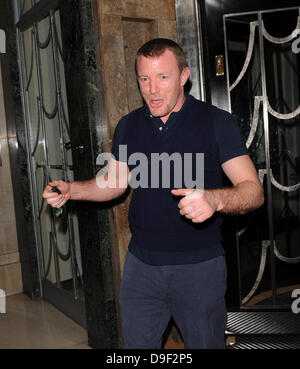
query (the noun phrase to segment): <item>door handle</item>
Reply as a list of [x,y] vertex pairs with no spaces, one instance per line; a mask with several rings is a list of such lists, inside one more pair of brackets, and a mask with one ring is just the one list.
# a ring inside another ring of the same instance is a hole
[[83,153],[84,149],[84,148],[83,144],[79,143],[79,144],[75,146],[70,142],[66,142],[64,146],[67,151],[73,148],[75,150],[81,154]]
[[0,167],[2,167],[2,162],[1,149],[1,141],[0,143]]

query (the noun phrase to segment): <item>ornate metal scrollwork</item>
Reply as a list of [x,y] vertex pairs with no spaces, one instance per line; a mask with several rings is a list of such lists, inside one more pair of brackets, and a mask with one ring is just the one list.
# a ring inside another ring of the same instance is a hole
[[237,85],[243,77],[245,74],[248,68],[250,61],[252,57],[253,50],[254,44],[255,34],[255,30],[258,24],[258,22],[256,21],[254,22],[250,22],[250,32],[248,46],[247,54],[245,60],[244,64],[241,71],[239,75],[235,81],[230,87],[229,90],[232,91]]
[[[247,50],[244,63],[236,79],[228,88],[229,101],[231,106],[231,94],[235,88],[246,74],[249,68],[250,62],[253,56],[253,51],[255,47],[255,41],[256,29],[258,30],[259,44],[260,65],[261,85],[261,96],[254,96],[254,100],[251,125],[250,130],[246,142],[246,147],[249,148],[253,143],[254,138],[257,134],[259,126],[263,120],[263,125],[259,131],[264,133],[267,138],[265,141],[265,146],[266,167],[258,170],[258,175],[262,184],[266,178],[270,187],[266,186],[269,192],[272,186],[283,192],[292,193],[300,189],[300,182],[292,185],[284,185],[274,178],[273,172],[270,162],[269,119],[269,115],[280,120],[289,120],[297,118],[300,114],[300,104],[295,110],[288,113],[282,113],[275,110],[271,105],[268,99],[267,93],[265,68],[266,68],[264,57],[264,38],[271,43],[278,44],[283,44],[292,41],[299,32],[294,32],[300,29],[300,7],[295,30],[289,35],[285,37],[275,37],[269,34],[262,19],[263,12],[253,12],[253,16],[256,14],[258,20],[249,22],[249,37]],[[245,297],[242,298],[241,304],[246,305],[256,292],[260,284],[264,274],[266,263],[268,249],[273,244],[272,251],[276,258],[285,263],[293,264],[300,263],[300,256],[294,257],[289,257],[282,255],[274,239],[273,227],[271,227],[270,240],[265,240],[261,241],[261,246],[260,263],[256,277],[252,287]],[[250,222],[237,232],[238,239],[247,232]],[[260,116],[260,106],[264,107],[262,116]],[[273,220],[272,215],[268,222]],[[268,196],[269,203],[271,197]]]
[[295,30],[289,35],[285,37],[280,38],[276,37],[270,35],[265,28],[264,22],[262,22],[262,33],[263,35],[269,42],[277,44],[281,44],[289,42],[295,38],[295,32],[296,30],[300,30],[300,16],[298,16],[297,20],[297,24]]

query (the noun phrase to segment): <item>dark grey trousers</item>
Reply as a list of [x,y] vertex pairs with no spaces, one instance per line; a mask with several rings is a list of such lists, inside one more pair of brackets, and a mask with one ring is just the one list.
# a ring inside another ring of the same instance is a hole
[[208,349],[225,348],[225,340],[224,336],[226,323],[226,310],[224,297],[226,289],[226,267],[224,255],[200,263],[180,265],[154,266],[145,264],[128,251],[126,258],[120,292],[120,301],[122,328],[125,349],[157,349],[161,348],[162,335],[172,315],[181,331],[187,349]]

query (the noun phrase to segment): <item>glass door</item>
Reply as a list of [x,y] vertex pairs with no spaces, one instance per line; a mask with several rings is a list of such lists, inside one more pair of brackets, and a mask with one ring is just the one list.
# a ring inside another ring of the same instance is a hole
[[228,110],[236,116],[245,138],[250,153],[265,189],[265,206],[258,211],[240,219],[237,241],[240,293],[240,307],[250,309],[290,309],[292,302],[292,291],[300,287],[300,171],[300,73],[300,54],[297,48],[300,31],[300,7],[228,14],[224,15],[224,28],[227,70]]
[[64,70],[64,51],[61,36],[59,1],[53,0],[16,0],[14,5],[18,16],[17,33],[23,105],[25,118],[31,177],[31,191],[33,199],[35,230],[38,247],[38,259],[43,297],[83,325],[85,325],[84,303],[80,246],[77,217],[72,208],[72,204],[67,204],[60,213],[49,207],[42,197],[43,189],[48,182],[55,179],[61,179],[67,181],[72,181],[74,177],[66,90]]

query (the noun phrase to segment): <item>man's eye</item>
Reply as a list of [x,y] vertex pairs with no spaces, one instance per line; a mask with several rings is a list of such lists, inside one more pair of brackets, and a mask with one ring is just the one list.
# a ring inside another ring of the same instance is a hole
[[168,76],[167,75],[163,75],[160,77],[164,80],[168,78]]
[[149,80],[145,77],[141,77],[140,80],[141,82],[145,82]]

